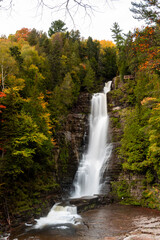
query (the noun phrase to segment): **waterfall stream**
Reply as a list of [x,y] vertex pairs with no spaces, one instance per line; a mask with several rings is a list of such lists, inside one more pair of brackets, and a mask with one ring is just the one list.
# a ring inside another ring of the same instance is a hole
[[73,184],[75,189],[71,196],[74,198],[78,198],[84,196],[92,196],[95,194],[100,194],[103,184],[101,180],[106,167],[106,164],[111,154],[111,149],[112,147],[110,143],[107,143],[108,129],[109,121],[109,117],[107,111],[107,99],[106,94],[110,91],[111,81],[110,81],[105,84],[104,93],[97,93],[93,95],[91,102],[91,112],[89,120],[89,137],[88,148],[87,152],[83,154],[82,159],[80,162]]
[[41,217],[41,218],[36,220],[37,222],[34,228],[36,229],[40,229],[49,225],[56,226],[54,227],[64,229],[68,228],[67,224],[71,224],[76,225],[80,223],[81,222],[81,218],[80,215],[77,214],[77,210],[76,206],[65,206],[59,205],[62,203],[56,203],[51,209],[47,216],[45,217]]
[[[93,95],[91,102],[91,112],[89,120],[90,129],[89,130],[89,138],[88,149],[86,153],[84,153],[79,165],[73,184],[75,190],[71,193],[71,198],[79,198],[83,196],[92,196],[95,194],[100,194],[102,186],[103,186],[102,177],[105,170],[107,162],[111,154],[111,144],[107,143],[108,129],[109,119],[107,111],[107,99],[106,95],[110,90],[111,84],[111,80],[105,84],[104,93],[97,93]],[[49,225],[64,229],[67,228],[67,224],[71,224],[75,225],[81,223],[81,216],[77,214],[77,209],[75,205],[65,206],[61,203],[56,203],[52,208],[46,217],[41,218],[36,220],[37,224],[33,227],[36,229],[40,229]]]

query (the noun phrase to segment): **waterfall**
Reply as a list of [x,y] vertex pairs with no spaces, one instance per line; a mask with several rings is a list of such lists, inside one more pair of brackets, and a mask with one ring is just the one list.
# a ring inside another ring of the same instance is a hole
[[[76,198],[84,196],[92,196],[95,194],[99,194],[103,185],[102,179],[101,178],[106,168],[106,165],[111,153],[111,144],[107,142],[109,118],[107,112],[107,99],[106,94],[110,91],[111,81],[110,81],[105,84],[104,93],[97,93],[93,95],[91,102],[91,112],[89,120],[90,129],[89,130],[89,139],[88,148],[87,152],[83,154],[82,160],[81,160],[73,183],[75,190],[72,194],[71,198]],[[74,205],[64,205],[64,203],[56,203],[52,208],[46,217],[43,217],[39,219],[36,219],[37,224],[33,227],[36,229],[40,229],[46,226],[50,225],[59,228],[63,229],[68,228],[67,224],[71,224],[76,225],[81,223],[81,216],[77,214],[77,207]]]
[[100,194],[103,185],[102,181],[102,177],[108,160],[111,154],[111,144],[109,143],[107,138],[108,134],[109,117],[107,111],[107,94],[110,90],[111,84],[111,80],[105,84],[104,93],[97,93],[93,95],[91,102],[91,113],[89,119],[89,139],[87,152],[83,154],[73,184],[74,188],[74,192],[72,194],[72,198],[78,198],[84,196],[92,196],[95,194]]
[[77,207],[73,205],[67,206],[62,206],[61,203],[56,203],[51,209],[47,216],[45,217],[41,217],[40,219],[36,219],[37,224],[33,227],[36,229],[40,229],[45,227],[49,225],[56,226],[57,228],[61,228],[63,229],[67,228],[67,225],[65,224],[71,224],[76,225],[80,223],[81,219],[80,215],[77,214]]

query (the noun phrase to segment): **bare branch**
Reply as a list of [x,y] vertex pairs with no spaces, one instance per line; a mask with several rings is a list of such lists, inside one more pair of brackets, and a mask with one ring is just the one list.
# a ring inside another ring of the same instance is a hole
[[12,9],[13,4],[13,0],[8,0],[10,1],[6,0],[0,0],[1,4],[0,5],[0,10],[8,10]]
[[[91,16],[95,14],[93,13],[98,11],[98,4],[97,2],[97,6],[94,6],[93,2],[89,0],[57,0],[59,1],[51,0],[32,0],[37,3],[36,11],[38,15],[39,12],[41,17],[42,16],[45,8],[48,9],[49,9],[53,12],[65,11],[65,16],[69,15],[74,25],[74,17],[78,12],[81,9],[85,10],[84,11],[84,17],[88,16],[91,20]],[[12,6],[13,7],[16,0],[0,0],[0,10],[12,10]],[[103,3],[107,3],[110,1],[119,1],[117,0],[102,0],[100,0],[105,2]]]

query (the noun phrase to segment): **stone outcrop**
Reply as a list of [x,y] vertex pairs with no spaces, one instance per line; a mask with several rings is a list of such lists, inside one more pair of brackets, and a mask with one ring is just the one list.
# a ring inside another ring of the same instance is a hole
[[[68,159],[66,163],[66,167],[65,171],[62,171],[64,164],[63,160],[60,156],[60,152],[59,151],[59,156],[57,160],[58,162],[58,174],[64,197],[67,196],[71,187],[82,153],[87,147],[88,139],[88,119],[90,111],[90,105],[91,95],[87,93],[81,93],[78,100],[76,104],[68,115],[65,122],[62,130],[59,134],[59,138],[61,147],[62,148],[58,150],[62,152],[65,146],[68,151],[67,154],[65,152],[65,160],[68,153]],[[121,108],[117,104],[117,102],[114,102],[110,93],[108,93],[108,110],[110,119],[109,132],[109,141],[112,142],[112,153],[105,171],[103,176],[104,184],[103,188],[102,193],[109,196],[111,189],[111,181],[117,180],[121,169],[120,159],[118,158],[117,149],[120,144],[120,139],[122,134],[122,130],[115,125],[115,118],[117,123],[119,120],[119,116],[117,108]]]
[[[82,153],[87,148],[88,138],[88,130],[89,126],[88,123],[88,119],[90,111],[90,106],[91,94],[84,92],[82,92],[79,97],[77,103],[73,106],[64,123],[62,130],[58,134],[58,139],[60,148],[58,149],[57,160],[56,158],[57,164],[57,169],[58,169],[57,173],[58,179],[62,188],[63,195],[67,196],[71,187]],[[109,141],[112,142],[112,148],[113,146],[112,154],[103,176],[105,184],[102,193],[105,194],[109,194],[111,187],[110,181],[118,180],[117,179],[121,169],[120,159],[119,159],[116,151],[120,144],[120,137],[122,133],[122,130],[116,126],[115,121],[118,122],[119,120],[118,109],[121,108],[117,104],[113,99],[110,93],[108,93],[108,110],[110,118],[109,133]]]
[[[122,167],[124,161],[125,161],[122,157],[120,153],[121,144],[121,140],[123,136],[123,132],[125,125],[126,117],[128,113],[128,109],[130,109],[134,106],[128,101],[129,96],[127,91],[124,86],[126,85],[125,81],[121,82],[119,78],[114,78],[112,86],[113,91],[108,94],[109,110],[110,118],[110,129],[111,129],[110,133],[112,141],[113,147],[112,155],[109,163],[107,175],[111,177],[109,179],[112,184],[112,195],[114,199],[119,201],[122,203],[127,203],[135,205],[141,205],[146,207],[159,208],[159,203],[156,198],[157,198],[159,192],[157,189],[153,188],[146,183],[145,175],[139,173],[134,171],[124,170]],[[150,195],[152,196],[150,199]]]
[[105,184],[104,185],[103,193],[110,195],[111,190],[112,190],[111,186],[111,182],[114,181],[118,180],[119,175],[121,171],[121,160],[119,157],[117,152],[119,147],[120,147],[120,143],[121,137],[123,133],[121,126],[120,128],[121,122],[120,124],[121,118],[120,120],[119,109],[120,111],[122,106],[119,103],[118,99],[114,99],[112,96],[112,90],[114,90],[116,85],[114,81],[112,83],[112,89],[107,95],[107,100],[109,119],[109,135],[108,133],[109,142],[111,142],[112,146],[112,153],[105,170],[104,177]]
[[82,92],[79,97],[76,104],[73,106],[70,112],[67,116],[63,126],[61,130],[58,134],[58,140],[60,148],[59,148],[58,152],[58,156],[56,161],[58,162],[58,170],[57,175],[64,195],[67,194],[73,181],[81,156],[82,152],[83,152],[87,142],[88,132],[88,118],[90,110],[90,101],[91,97],[90,93]]
[[[67,196],[71,187],[82,153],[87,147],[88,139],[88,119],[90,111],[90,105],[91,95],[87,93],[82,92],[79,97],[78,101],[73,107],[67,117],[62,130],[59,134],[59,139],[61,148],[59,150],[59,154],[57,159],[58,163],[58,173],[59,179],[62,189],[63,195]],[[116,101],[112,98],[112,94],[108,92],[108,111],[110,119],[109,130],[109,141],[112,142],[112,153],[105,171],[103,176],[104,184],[102,194],[109,194],[111,190],[111,181],[114,181],[118,179],[119,174],[121,170],[121,162],[119,158],[117,153],[117,149],[120,145],[120,141],[122,133],[122,129],[118,126],[118,122],[121,121],[119,115],[119,109],[122,107],[118,105],[118,101]],[[65,172],[62,170],[65,164],[63,160],[60,156],[60,151],[62,152],[65,146],[68,151],[65,155],[65,161],[67,157]]]

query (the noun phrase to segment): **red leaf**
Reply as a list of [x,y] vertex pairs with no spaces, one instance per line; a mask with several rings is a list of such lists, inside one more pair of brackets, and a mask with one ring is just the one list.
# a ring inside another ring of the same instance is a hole
[[1,108],[5,109],[7,107],[3,105],[0,105],[0,109]]

